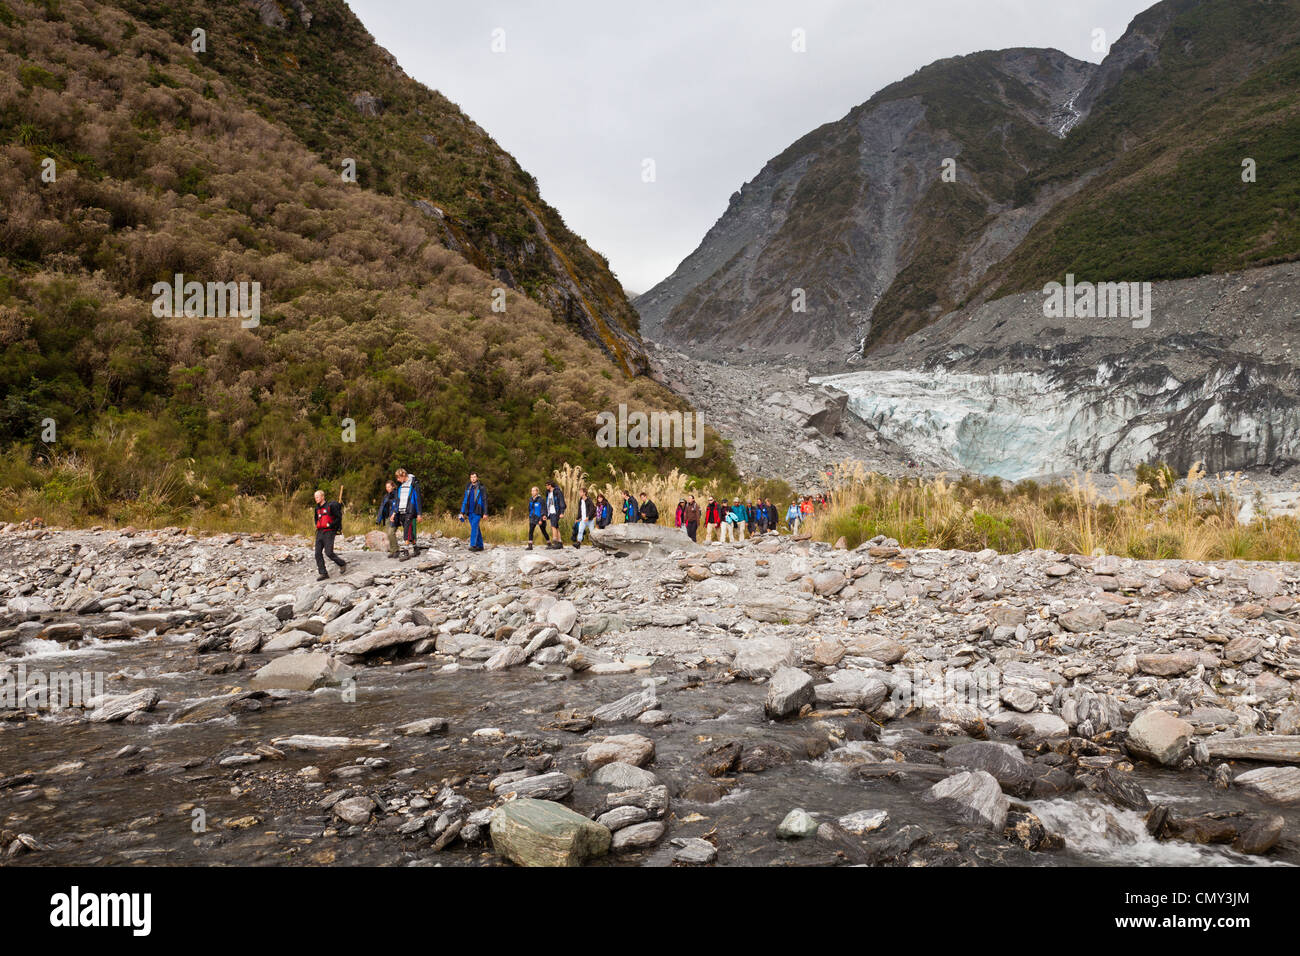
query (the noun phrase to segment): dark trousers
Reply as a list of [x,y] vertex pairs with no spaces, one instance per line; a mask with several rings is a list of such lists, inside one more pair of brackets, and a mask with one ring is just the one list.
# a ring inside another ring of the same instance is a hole
[[686,531],[691,541],[696,541],[696,537],[698,529],[698,521],[691,521],[686,524]]
[[549,543],[550,537],[546,524],[546,518],[542,517],[534,517],[530,516],[529,523],[529,543],[533,543],[534,534],[536,530],[540,530],[544,540]]
[[327,557],[339,567],[344,567],[346,563],[335,555],[333,547],[336,535],[336,531],[317,529],[315,540],[315,558],[319,574],[323,575],[327,573],[324,558]]
[[404,547],[406,542],[410,542],[413,554],[418,554],[417,527],[418,516],[411,513],[405,513],[399,512],[397,516],[397,526],[400,531],[400,537]]

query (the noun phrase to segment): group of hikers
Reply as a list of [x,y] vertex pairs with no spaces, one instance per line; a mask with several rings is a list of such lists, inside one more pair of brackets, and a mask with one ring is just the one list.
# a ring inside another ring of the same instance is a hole
[[[683,530],[693,542],[698,540],[699,527],[703,524],[705,543],[717,536],[718,542],[743,541],[746,537],[780,530],[778,508],[767,498],[741,502],[740,498],[716,500],[711,494],[702,510],[693,493],[677,503],[673,525]],[[405,468],[398,468],[386,484],[375,522],[386,531],[389,558],[404,560],[419,554],[417,527],[422,512],[419,483]],[[547,549],[563,548],[562,521],[569,509],[562,489],[553,481],[547,481],[544,493],[532,486],[527,508],[529,524],[527,550],[533,550],[535,534],[539,531]],[[328,579],[326,558],[346,573],[347,563],[336,555],[332,544],[342,529],[342,503],[328,500],[324,490],[315,491],[315,556],[319,580]],[[571,520],[571,541],[577,549],[593,529],[608,527],[615,520],[612,505],[605,495],[581,487]],[[469,523],[469,551],[484,551],[480,522],[487,513],[487,497],[477,473],[471,473],[460,504],[459,521]],[[643,491],[638,498],[624,490],[620,507],[623,522],[655,524],[661,519],[657,506]],[[831,503],[829,494],[805,495],[791,502],[784,519],[791,532],[797,533],[803,522]]]

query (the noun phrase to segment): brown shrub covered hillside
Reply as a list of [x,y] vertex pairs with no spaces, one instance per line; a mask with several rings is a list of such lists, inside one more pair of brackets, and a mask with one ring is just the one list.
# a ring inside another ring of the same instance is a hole
[[[445,245],[437,221],[403,200],[343,179],[282,122],[253,110],[243,92],[189,50],[190,37],[150,27],[120,7],[86,0],[4,0],[0,7],[0,188],[5,198],[0,227],[0,435],[9,487],[48,480],[28,463],[43,456],[93,463],[95,487],[45,489],[80,504],[137,494],[145,483],[172,503],[218,502],[236,494],[298,494],[329,480],[372,494],[382,470],[404,461],[425,480],[426,497],[448,504],[473,466],[503,494],[517,493],[564,460],[642,471],[682,463],[680,451],[597,449],[593,414],[624,402],[643,409],[683,408],[681,401],[647,379],[628,379],[607,356],[520,291],[507,291],[505,313],[492,311],[494,279]],[[153,285],[180,273],[190,282],[260,282],[260,325],[245,329],[238,317],[155,317]],[[702,475],[733,473],[726,450],[711,433],[703,458],[687,463]],[[343,441],[345,418],[355,421],[355,441]],[[52,421],[58,438],[43,442]]]

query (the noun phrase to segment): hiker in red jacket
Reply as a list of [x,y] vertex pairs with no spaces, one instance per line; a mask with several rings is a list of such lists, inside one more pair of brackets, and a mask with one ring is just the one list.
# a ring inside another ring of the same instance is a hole
[[342,505],[338,502],[327,502],[325,494],[321,489],[314,492],[315,509],[314,513],[315,533],[315,557],[318,570],[318,581],[329,578],[323,558],[327,557],[346,573],[347,563],[335,555],[333,546],[336,535],[342,529]]

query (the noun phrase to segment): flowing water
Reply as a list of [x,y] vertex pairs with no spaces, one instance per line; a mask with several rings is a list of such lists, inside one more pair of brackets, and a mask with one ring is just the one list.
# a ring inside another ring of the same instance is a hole
[[[494,865],[489,843],[432,853],[428,836],[406,837],[394,831],[405,818],[392,813],[353,835],[317,805],[322,796],[345,787],[388,795],[398,782],[432,795],[449,779],[478,809],[494,803],[485,785],[496,773],[523,767],[525,758],[549,751],[557,768],[581,777],[580,753],[603,733],[644,732],[657,743],[653,769],[674,793],[667,838],[650,850],[605,858],[603,864],[667,865],[675,849],[668,838],[712,835],[724,865],[840,863],[830,846],[817,839],[777,840],[775,827],[792,807],[801,807],[825,821],[859,810],[887,810],[890,820],[864,844],[883,844],[908,825],[927,838],[912,855],[934,863],[1226,865],[1265,862],[1224,848],[1156,841],[1147,835],[1140,812],[1119,809],[1086,792],[1027,803],[1050,830],[1066,838],[1065,850],[1033,853],[955,822],[919,798],[942,772],[936,751],[945,741],[924,735],[924,724],[908,719],[888,723],[878,744],[853,739],[861,716],[821,720],[843,739],[823,755],[716,782],[697,768],[702,753],[715,742],[771,743],[796,751],[817,732],[812,719],[773,723],[762,719],[763,687],[701,671],[666,671],[657,690],[662,707],[675,717],[665,727],[615,726],[578,734],[546,727],[556,710],[588,710],[642,687],[645,675],[582,677],[560,667],[525,667],[500,673],[454,672],[401,664],[361,669],[354,703],[342,701],[339,689],[275,694],[260,707],[200,723],[71,723],[67,711],[0,723],[0,809],[0,829],[32,834],[48,848],[14,858],[12,864],[186,864],[349,863],[403,865],[419,859],[450,865]],[[190,635],[96,643],[72,650],[29,640],[0,664],[13,668],[107,672],[110,694],[151,686],[160,690],[159,720],[186,702],[245,686],[250,671],[208,676],[195,667],[227,655],[195,655]],[[1136,778],[1153,798],[1180,813],[1264,809],[1242,793],[1214,789],[1201,773],[1137,769]],[[388,746],[317,752],[286,751],[285,757],[242,766],[219,766],[216,761],[294,734],[376,738]],[[860,762],[882,743],[909,749],[909,762],[934,751],[933,767],[909,763],[907,773],[860,773]],[[450,719],[448,733],[405,737],[392,728],[431,715]],[[593,813],[604,791],[581,780],[567,803],[580,812]],[[1296,863],[1300,856],[1294,837],[1286,837],[1267,862]],[[1288,834],[1300,828],[1300,812],[1286,811]],[[299,773],[310,765],[321,769],[319,783]],[[206,832],[195,833],[196,809],[206,816]],[[498,728],[502,737],[472,735],[480,728]]]

